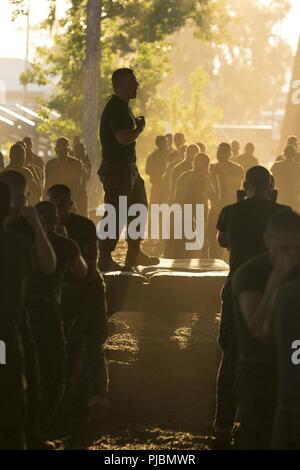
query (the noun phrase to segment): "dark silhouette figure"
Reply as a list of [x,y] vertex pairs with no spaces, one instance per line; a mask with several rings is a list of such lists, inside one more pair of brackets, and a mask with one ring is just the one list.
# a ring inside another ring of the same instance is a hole
[[[291,145],[292,146],[295,148],[296,152],[298,152],[298,144],[299,146],[298,138],[295,136],[290,136],[287,140],[287,146]],[[285,160],[285,156],[284,153],[283,153],[276,158],[275,162],[277,162]]]
[[149,175],[151,184],[150,203],[158,203],[163,202],[163,192],[162,177],[165,170],[167,164],[168,148],[168,142],[165,136],[158,136],[155,141],[156,145],[156,149],[149,156],[147,160],[145,170],[147,175]]
[[243,169],[245,174],[251,168],[259,165],[258,159],[254,156],[255,148],[255,146],[251,143],[249,143],[245,145],[244,153],[240,155],[235,158],[234,162],[240,165]]
[[80,203],[80,190],[82,182],[83,172],[82,163],[76,158],[70,156],[70,147],[69,140],[64,137],[62,137],[57,140],[55,148],[57,157],[47,161],[45,172],[45,194],[47,194],[48,189],[54,185],[63,184],[69,187],[73,195],[76,208]]
[[296,343],[297,349],[291,349],[291,345],[295,345],[295,338],[300,338],[300,305],[299,301],[300,277],[292,281],[286,282],[280,289],[273,309],[272,316],[273,320],[270,329],[270,333],[276,348],[276,355],[278,359],[278,368],[277,407],[274,420],[272,446],[273,450],[300,450],[300,434],[299,429],[300,407],[299,398],[300,376],[297,364],[299,347],[299,343]]
[[297,152],[294,146],[289,145],[285,148],[284,155],[284,160],[278,161],[272,166],[271,171],[275,179],[276,185],[278,192],[278,200],[282,203],[290,206],[296,211],[300,211],[300,164],[296,161]]
[[231,143],[232,154],[231,161],[235,163],[237,163],[237,158],[239,157],[240,153],[240,147],[241,147],[239,142],[235,140]]
[[31,247],[23,238],[4,229],[5,222],[10,213],[10,190],[4,183],[0,181],[0,311],[0,336],[5,345],[6,364],[0,365],[0,383],[1,389],[0,412],[0,450],[22,450],[26,449],[25,428],[25,423],[27,408],[23,345],[20,333],[24,320],[25,302],[25,296],[29,278],[32,274],[33,268]]
[[240,202],[227,206],[222,210],[218,220],[217,227],[219,232],[218,237],[221,246],[230,250],[230,273],[227,282],[222,291],[222,307],[219,337],[219,344],[223,353],[217,380],[217,404],[215,420],[215,428],[217,439],[229,443],[231,439],[231,433],[235,419],[237,406],[234,381],[237,363],[237,346],[234,322],[234,304],[231,289],[231,279],[237,269],[248,260],[266,251],[264,237],[268,218],[276,212],[287,208],[274,202],[273,181],[269,172],[266,168],[258,166],[250,169],[247,173],[244,185],[245,193],[245,199]]
[[[82,172],[81,185],[79,189],[78,188],[79,193],[77,205],[78,213],[83,216],[87,217],[89,212],[88,201],[88,193],[87,186],[91,176],[91,172],[92,168],[90,160],[86,152],[86,149],[83,143],[79,142],[73,146],[72,156],[78,159],[82,164]],[[75,137],[74,139],[75,143],[76,141]]]
[[[233,280],[233,293],[237,302],[236,317],[236,331],[239,348],[239,365],[236,378],[238,407],[241,425],[237,439],[237,448],[243,450],[258,449],[265,450],[271,448],[271,436],[278,391],[283,399],[282,388],[278,389],[277,382],[277,372],[278,364],[276,356],[270,349],[270,335],[274,324],[276,328],[276,318],[272,318],[272,310],[278,301],[274,295],[288,282],[299,278],[300,272],[300,216],[290,210],[279,210],[270,217],[264,237],[267,253],[256,257],[243,264],[235,274]],[[288,329],[293,327],[293,315],[288,308],[285,312],[282,338],[287,338],[293,334]],[[293,435],[293,420],[284,424],[292,427],[284,429]],[[291,343],[285,361],[291,361],[292,350]],[[278,403],[285,413],[287,403],[285,399]],[[284,386],[284,394],[290,390],[288,381]],[[277,350],[280,362],[283,358],[281,351]],[[292,394],[288,406],[292,408]],[[282,362],[278,372],[282,374]],[[279,387],[283,378],[279,376]],[[297,417],[293,409],[293,418]],[[288,314],[291,313],[291,324]],[[294,304],[289,304],[292,309]]]
[[[112,82],[114,93],[108,100],[102,113],[100,125],[100,138],[102,146],[102,162],[99,172],[100,179],[103,185],[105,194],[104,202],[114,207],[119,221],[119,196],[127,196],[128,207],[135,203],[139,203],[147,206],[147,199],[144,182],[139,173],[136,163],[136,141],[145,128],[145,120],[143,116],[135,118],[129,101],[136,98],[139,84],[132,70],[124,68],[115,71],[112,76]],[[139,265],[153,265],[160,261],[156,258],[150,258],[142,252],[140,247],[141,239],[134,240],[127,234],[128,249],[125,262],[126,267],[131,267]],[[111,258],[121,233],[117,233],[115,238],[109,238],[100,241],[100,267],[101,271],[118,270],[121,268]]]
[[169,200],[170,203],[173,203],[175,195],[175,191],[178,178],[184,173],[192,169],[194,160],[194,157],[198,154],[200,150],[198,146],[193,144],[187,147],[183,160],[173,167],[171,174]]
[[[85,217],[72,213],[73,204],[70,189],[63,185],[55,185],[48,190],[47,199],[57,207],[60,221],[60,230],[67,233],[70,238],[76,242],[87,265],[87,276],[83,279],[78,279],[78,276],[74,276],[74,272],[69,272],[65,280],[65,285],[62,295],[62,304],[65,332],[68,343],[68,359],[71,367],[68,373],[68,382],[67,396],[72,401],[77,392],[77,387],[71,387],[74,376],[74,368],[83,356],[84,372],[86,376],[88,417],[89,421],[99,423],[107,412],[108,402],[107,396],[108,378],[105,353],[103,347],[108,331],[104,282],[97,269],[98,255],[98,248],[96,228],[93,222]],[[75,400],[73,411],[75,413],[77,404]]]

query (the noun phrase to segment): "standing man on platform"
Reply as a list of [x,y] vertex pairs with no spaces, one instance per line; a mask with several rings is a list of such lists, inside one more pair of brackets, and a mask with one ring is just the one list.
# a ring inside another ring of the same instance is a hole
[[[126,196],[128,208],[133,204],[142,204],[147,206],[147,199],[144,182],[139,173],[136,163],[136,141],[144,129],[146,124],[143,116],[135,118],[129,101],[136,98],[139,84],[133,71],[127,68],[122,68],[115,71],[112,76],[112,82],[114,93],[108,100],[102,113],[100,125],[100,139],[102,147],[102,162],[98,173],[105,192],[104,202],[111,205],[115,208],[118,228],[119,226],[119,196]],[[133,240],[127,235],[128,250],[124,266],[129,268],[139,265],[149,265],[158,264],[159,260],[145,255],[140,248],[141,239]],[[111,253],[115,250],[120,234],[117,229],[116,237],[100,240],[100,271],[120,270],[120,266],[113,261]]]

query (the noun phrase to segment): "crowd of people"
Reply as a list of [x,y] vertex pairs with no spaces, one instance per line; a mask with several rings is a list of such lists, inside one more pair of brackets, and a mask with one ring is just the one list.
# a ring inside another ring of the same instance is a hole
[[[258,164],[253,143],[248,143],[240,155],[240,142],[220,143],[217,152],[217,163],[211,163],[203,144],[186,145],[183,134],[175,134],[174,139],[176,150],[169,147],[172,141],[169,135],[156,137],[156,149],[147,160],[146,170],[152,184],[151,200],[162,203],[200,203],[205,205],[206,249],[201,255],[229,260],[230,272],[222,293],[222,308],[218,343],[223,353],[217,377],[214,447],[216,449],[258,449],[300,449],[300,434],[298,427],[300,416],[300,368],[292,359],[296,345],[300,346],[300,310],[298,291],[300,280],[300,150],[297,137],[291,135],[282,155],[276,158],[270,170]],[[166,246],[166,257],[182,258],[187,255],[178,241],[171,240]]]
[[[68,139],[60,137],[55,144],[56,157],[45,163],[33,152],[31,139],[27,137],[12,146],[9,153],[9,163],[0,170],[0,338],[6,345],[6,366],[0,366],[0,449],[50,449],[55,447],[49,437],[81,412],[81,420],[92,426],[103,422],[108,412],[108,372],[104,348],[108,332],[106,297],[102,271],[133,270],[136,265],[156,265],[160,260],[142,253],[139,240],[129,239],[124,269],[112,257],[119,236],[98,241],[95,224],[88,218],[87,184],[91,173],[91,165],[82,142],[76,136],[72,150]],[[226,249],[229,254],[230,273],[222,292],[222,306],[219,341],[222,357],[217,379],[217,390],[214,449],[231,448],[233,438],[237,449],[300,449],[299,414],[300,366],[293,356],[296,342],[300,342],[300,326],[298,286],[300,282],[300,160],[298,139],[293,136],[289,138],[283,155],[279,156],[270,171],[259,164],[253,143],[247,144],[241,155],[239,142],[219,144],[215,162],[211,162],[203,143],[186,144],[184,134],[177,134],[156,137],[156,149],[147,159],[146,168],[151,184],[150,203],[204,204],[207,244],[201,253],[201,257],[220,258]],[[138,83],[131,69],[119,69],[113,75],[114,94],[107,102],[100,123],[102,158],[99,176],[105,190],[105,202],[118,206],[118,196],[126,194],[131,202],[147,202],[145,186],[136,165],[135,142],[146,126],[144,117],[135,118],[128,101],[136,96]],[[170,240],[165,249],[165,257],[185,257],[181,247]]]
[[[53,442],[47,439],[57,416],[63,416],[64,423],[70,423],[74,416],[85,416],[88,423],[99,423],[104,419],[108,409],[107,389],[108,379],[106,360],[103,346],[107,336],[108,327],[104,283],[98,269],[98,241],[95,224],[87,217],[87,197],[86,186],[90,172],[90,164],[83,144],[75,137],[72,151],[66,138],[58,139],[55,148],[57,156],[44,166],[42,159],[33,153],[30,139],[26,138],[10,147],[9,162],[0,172],[0,225],[1,241],[0,245],[1,295],[0,335],[6,346],[6,365],[0,367],[1,398],[0,403],[0,449],[53,449]],[[81,382],[85,384],[82,394],[77,397]]]

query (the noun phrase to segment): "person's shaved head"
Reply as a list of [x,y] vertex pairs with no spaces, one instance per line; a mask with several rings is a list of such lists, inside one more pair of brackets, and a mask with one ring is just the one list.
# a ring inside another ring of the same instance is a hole
[[272,185],[272,180],[270,172],[264,167],[262,166],[254,166],[247,171],[246,175],[246,179],[245,181],[247,188],[252,189],[258,190],[271,189]]
[[59,158],[64,158],[68,157],[70,150],[70,144],[69,140],[65,137],[59,137],[56,142],[55,149],[56,153]]
[[295,147],[296,146],[291,145],[287,145],[284,151],[284,155],[287,160],[293,160],[297,155],[297,151]]
[[184,134],[180,133],[176,133],[174,136],[174,143],[177,149],[178,149],[185,144],[185,139]]
[[65,221],[71,211],[73,203],[70,189],[64,185],[53,185],[48,191],[46,197],[48,202],[50,202],[57,207],[59,215],[63,223]]
[[26,159],[26,155],[25,146],[21,143],[17,143],[11,146],[9,153],[9,158],[11,165],[17,167],[21,167],[25,165]]
[[129,68],[119,68],[113,72],[112,77],[112,83],[113,89],[116,95],[126,100],[135,99],[137,95],[137,92],[139,85],[133,70]]
[[193,165],[194,169],[197,171],[205,173],[208,173],[210,163],[210,159],[208,155],[202,152],[195,155]]
[[192,144],[188,146],[186,150],[186,158],[189,160],[193,161],[196,154],[200,153],[200,151],[199,147],[195,144]]
[[220,144],[217,151],[217,159],[220,163],[229,161],[230,158],[232,153],[231,145],[227,143],[224,142]]

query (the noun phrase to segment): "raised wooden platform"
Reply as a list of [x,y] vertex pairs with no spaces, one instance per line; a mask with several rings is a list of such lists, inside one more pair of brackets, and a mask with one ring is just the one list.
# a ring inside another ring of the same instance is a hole
[[108,308],[110,315],[118,311],[133,311],[140,312],[149,311],[162,313],[167,312],[193,312],[213,314],[220,312],[220,293],[228,275],[229,269],[227,264],[220,260],[205,260],[195,259],[179,260],[161,259],[159,265],[148,267],[138,267],[135,273],[118,272],[106,273],[104,276],[107,288]]

